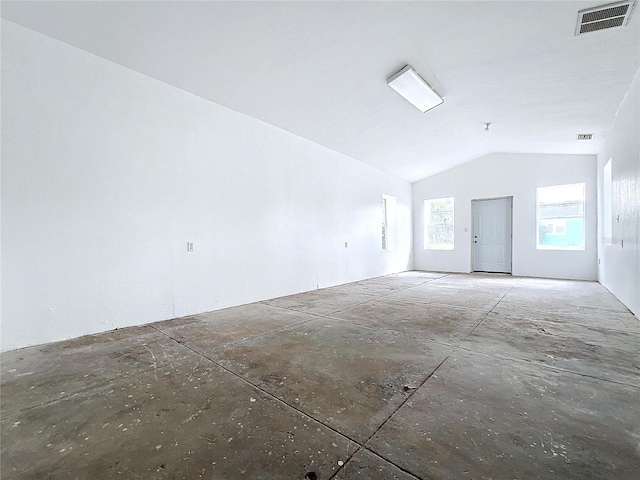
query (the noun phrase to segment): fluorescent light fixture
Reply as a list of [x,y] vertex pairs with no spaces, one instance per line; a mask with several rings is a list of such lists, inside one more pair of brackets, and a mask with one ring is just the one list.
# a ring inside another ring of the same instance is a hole
[[424,113],[444,102],[443,98],[426,83],[411,66],[407,65],[402,69],[387,80],[388,85],[418,109]]

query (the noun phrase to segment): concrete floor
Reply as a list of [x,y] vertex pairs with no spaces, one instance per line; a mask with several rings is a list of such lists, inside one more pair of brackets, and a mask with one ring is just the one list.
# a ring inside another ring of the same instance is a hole
[[640,476],[640,321],[598,283],[532,279],[498,275],[463,275],[409,272],[219,311],[4,353],[2,357],[1,414],[1,479],[314,479],[592,479],[639,480]]

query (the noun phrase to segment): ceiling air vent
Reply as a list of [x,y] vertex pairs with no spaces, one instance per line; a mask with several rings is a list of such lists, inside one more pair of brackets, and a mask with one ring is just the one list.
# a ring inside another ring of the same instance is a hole
[[577,134],[576,138],[578,139],[576,140],[592,140],[593,138],[593,134]]
[[598,7],[582,10],[578,12],[578,18],[575,35],[578,35],[605,29],[625,26],[628,22],[636,2],[636,0],[618,2]]

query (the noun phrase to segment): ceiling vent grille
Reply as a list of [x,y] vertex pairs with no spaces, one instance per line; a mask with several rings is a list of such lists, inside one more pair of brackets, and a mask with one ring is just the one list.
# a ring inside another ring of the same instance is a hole
[[593,134],[577,134],[576,138],[578,139],[576,140],[592,140],[593,138]]
[[575,35],[578,35],[605,29],[625,26],[629,20],[636,2],[636,0],[619,2],[598,7],[582,10],[578,12],[578,18]]

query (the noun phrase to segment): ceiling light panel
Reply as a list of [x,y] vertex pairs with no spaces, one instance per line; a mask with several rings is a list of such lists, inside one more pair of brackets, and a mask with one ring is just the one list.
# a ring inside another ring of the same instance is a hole
[[401,70],[390,77],[387,81],[388,85],[404,98],[417,108],[424,113],[444,102],[443,98],[429,86],[411,66],[407,65]]

